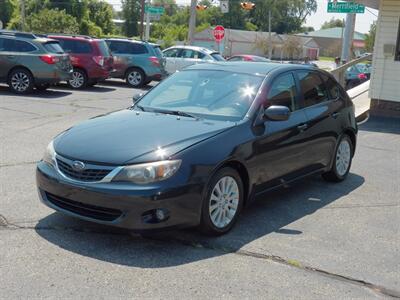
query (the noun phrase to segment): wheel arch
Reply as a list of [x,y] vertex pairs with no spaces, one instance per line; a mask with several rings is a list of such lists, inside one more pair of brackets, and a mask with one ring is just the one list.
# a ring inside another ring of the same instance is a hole
[[131,66],[127,68],[124,75],[124,79],[126,79],[129,72],[130,71],[133,69],[137,69],[142,71],[144,75],[145,78],[144,79],[145,81],[147,77],[146,73],[143,68],[142,68],[138,66]]
[[352,157],[353,156],[354,156],[355,151],[356,147],[356,141],[357,143],[356,134],[357,133],[353,132],[355,131],[349,128],[346,128],[343,132],[343,134],[349,136],[350,139],[352,143],[353,149]]
[[31,70],[28,68],[24,66],[20,65],[16,66],[15,66],[10,69],[7,75],[7,83],[9,83],[10,79],[10,77],[13,71],[17,69],[23,69],[29,72],[32,77],[34,82],[35,82],[35,78]]

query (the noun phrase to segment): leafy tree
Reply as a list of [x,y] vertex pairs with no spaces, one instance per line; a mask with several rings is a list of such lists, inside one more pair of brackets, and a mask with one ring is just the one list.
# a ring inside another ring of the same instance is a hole
[[372,52],[374,47],[376,32],[376,21],[375,21],[371,24],[369,32],[366,36],[365,40],[366,48],[367,51]]
[[326,29],[338,27],[344,27],[345,25],[343,20],[339,19],[332,18],[328,21],[326,21],[322,24],[321,29]]
[[133,36],[137,36],[139,32],[138,29],[138,23],[140,19],[141,8],[140,7],[140,1],[136,0],[122,0],[122,15],[125,20],[125,22],[123,28],[123,33],[127,36],[131,37]]
[[175,0],[153,0],[152,3],[152,5],[157,6],[161,6],[165,8],[165,13],[170,16],[175,14],[178,10],[178,7]]
[[110,34],[114,32],[115,28],[113,21],[112,22],[113,16],[113,9],[111,5],[104,1],[91,0],[88,4],[89,20],[102,30],[102,32],[106,34]]
[[297,36],[287,36],[287,37],[283,45],[282,49],[286,54],[289,59],[292,59],[299,56],[301,54],[302,50],[301,42]]
[[17,5],[17,4],[15,1],[11,0],[0,0],[0,20],[3,24],[3,25],[5,28],[10,21],[13,15],[13,13]]
[[26,21],[28,30],[33,32],[40,33],[49,33],[53,32],[64,33],[79,33],[79,27],[78,23],[74,17],[66,13],[65,10],[51,9],[44,9],[37,13],[27,16]]

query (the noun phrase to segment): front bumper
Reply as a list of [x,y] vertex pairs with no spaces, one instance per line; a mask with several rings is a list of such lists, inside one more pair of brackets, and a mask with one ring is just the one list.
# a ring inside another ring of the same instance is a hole
[[[36,180],[40,198],[43,203],[52,208],[65,214],[92,222],[126,228],[140,232],[170,228],[195,226],[199,224],[201,211],[201,198],[202,185],[188,185],[165,189],[158,187],[141,186],[140,188],[131,186],[127,183],[99,183],[91,184],[70,182],[61,176],[55,168],[44,162],[39,162],[36,171]],[[156,220],[150,216],[157,208],[164,211],[168,217],[162,221]]]

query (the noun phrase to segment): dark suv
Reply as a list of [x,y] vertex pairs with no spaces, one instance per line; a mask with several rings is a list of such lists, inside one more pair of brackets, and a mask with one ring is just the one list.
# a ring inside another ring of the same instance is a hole
[[71,88],[78,89],[84,88],[88,86],[92,86],[108,78],[112,69],[113,59],[107,45],[104,40],[91,38],[86,36],[63,35],[49,34],[48,37],[58,40],[65,52],[67,52],[70,56],[72,64],[74,69],[71,80],[68,81],[68,84]]
[[39,90],[43,90],[48,89],[49,85],[58,83],[58,82],[70,79],[72,72],[72,67],[69,56],[65,54],[58,41],[46,38],[40,37],[30,33],[26,33],[10,31],[0,31],[0,82],[4,82],[8,84],[11,91],[21,94],[30,92],[35,87]]
[[165,68],[165,59],[160,49],[159,45],[145,42],[128,39],[105,39],[112,53],[114,60],[112,77],[117,78],[126,79],[126,81],[130,86],[137,88],[147,84],[154,80],[161,80],[166,75]]

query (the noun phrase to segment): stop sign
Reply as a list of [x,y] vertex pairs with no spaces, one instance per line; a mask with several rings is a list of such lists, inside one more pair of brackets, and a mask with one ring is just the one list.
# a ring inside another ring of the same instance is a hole
[[219,25],[218,25],[214,28],[213,32],[214,38],[216,42],[219,42],[224,39],[225,34],[225,30],[223,26]]

